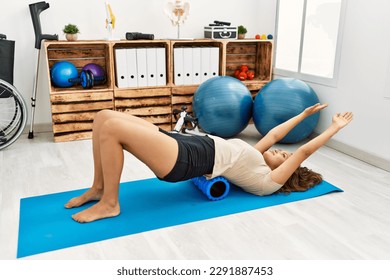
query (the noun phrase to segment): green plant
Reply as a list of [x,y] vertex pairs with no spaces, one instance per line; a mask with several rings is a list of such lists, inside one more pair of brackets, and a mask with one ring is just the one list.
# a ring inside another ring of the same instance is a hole
[[238,28],[238,34],[246,34],[247,33],[247,29],[242,25],[239,25]]
[[78,27],[76,25],[72,24],[68,24],[64,26],[63,31],[66,34],[75,34],[80,33]]

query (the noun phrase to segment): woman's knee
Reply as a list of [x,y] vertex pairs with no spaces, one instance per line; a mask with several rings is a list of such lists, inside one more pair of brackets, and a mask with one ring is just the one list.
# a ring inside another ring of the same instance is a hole
[[103,124],[105,122],[110,119],[111,119],[115,116],[114,111],[107,109],[103,109],[105,110],[102,110],[97,113],[96,114],[93,121],[93,130],[96,131],[100,130],[100,128]]
[[98,112],[97,112],[94,118],[94,123],[102,123],[106,120],[112,117],[112,115],[113,111],[108,109],[104,109]]
[[110,117],[104,119],[104,120],[101,124],[99,129],[99,137],[100,141],[109,140],[107,139],[115,140],[118,142],[122,142],[122,141],[121,136],[123,131],[130,131],[134,128],[133,127],[132,123],[120,118]]

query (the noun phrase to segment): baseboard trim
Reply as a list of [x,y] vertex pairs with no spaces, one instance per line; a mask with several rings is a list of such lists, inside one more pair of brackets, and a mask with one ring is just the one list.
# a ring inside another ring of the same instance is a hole
[[[34,133],[38,133],[53,132],[52,124],[50,123],[37,123],[39,124],[34,124],[33,131],[34,129]],[[28,134],[30,130],[30,124],[27,124],[23,131],[23,133]]]
[[390,172],[390,161],[359,149],[348,145],[336,140],[332,139],[330,139],[326,144],[326,146],[343,153],[358,159],[362,161],[384,170]]

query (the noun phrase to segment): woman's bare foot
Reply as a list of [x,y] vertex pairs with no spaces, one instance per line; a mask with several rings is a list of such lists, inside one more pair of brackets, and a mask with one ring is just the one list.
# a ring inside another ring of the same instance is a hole
[[71,208],[78,207],[90,201],[95,201],[100,200],[103,194],[103,189],[92,188],[88,190],[85,193],[78,197],[75,197],[70,200],[64,205],[66,209],[67,208]]
[[72,218],[76,221],[80,223],[85,223],[90,222],[101,219],[106,218],[118,216],[120,213],[120,208],[119,203],[114,204],[114,205],[106,203],[99,201],[99,202],[87,209],[73,215],[72,214]]

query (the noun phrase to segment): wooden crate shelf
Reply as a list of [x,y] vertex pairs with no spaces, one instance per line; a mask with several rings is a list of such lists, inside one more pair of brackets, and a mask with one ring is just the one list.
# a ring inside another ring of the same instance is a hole
[[[116,63],[117,59],[115,51],[119,49],[128,49],[157,48],[161,48],[165,50],[165,63],[166,61],[165,70],[165,86],[169,83],[170,78],[169,65],[169,59],[170,40],[135,40],[133,41],[125,41],[113,42],[112,46],[113,52],[113,59],[112,63],[114,75],[114,78],[118,78],[120,75],[116,71]],[[117,79],[114,79],[115,83],[114,87],[118,88]]]
[[[111,46],[108,42],[100,41],[78,41],[74,42],[58,41],[45,42],[46,60],[47,64],[51,106],[54,141],[57,142],[86,139],[90,138],[92,134],[92,122],[97,112],[104,109],[114,109],[111,61]],[[71,87],[65,88],[56,87],[51,80],[50,71],[54,64],[60,61],[67,61],[73,63],[80,73],[82,69],[86,64],[93,63],[100,65],[104,70],[106,74],[106,80],[100,83],[96,83],[92,89],[84,89],[80,84],[76,84]]]
[[272,54],[273,44],[271,40],[237,40],[235,41],[230,41],[226,43],[226,60],[225,75],[234,76],[234,71],[244,64],[248,65],[249,70],[254,71],[255,75],[254,80],[243,82],[248,86],[254,87],[255,83],[261,85],[272,80],[272,66],[273,52]]
[[[54,141],[56,142],[89,139],[92,135],[92,123],[97,112],[104,109],[110,109],[138,116],[167,130],[171,130],[174,126],[176,121],[172,113],[174,109],[180,109],[185,105],[188,113],[193,114],[192,107],[193,95],[200,84],[182,85],[174,85],[174,49],[182,47],[219,47],[219,75],[233,76],[236,69],[243,64],[247,64],[250,70],[255,72],[255,80],[243,81],[254,98],[262,87],[272,79],[273,40],[218,40],[202,39],[198,40],[145,40],[123,41],[78,41],[74,42],[60,41],[48,41],[44,42],[49,81],[49,85]],[[114,50],[123,48],[164,48],[166,65],[166,85],[154,86],[119,88],[116,83],[117,74],[115,68],[116,55]],[[99,64],[106,71],[106,79],[104,83],[95,85],[92,89],[83,89],[81,85],[75,85],[69,88],[59,88],[54,86],[50,80],[50,69],[56,62],[65,60],[72,62],[80,72],[84,65],[91,63]]]
[[171,94],[171,87],[163,87],[161,88],[148,88],[126,89],[115,90],[115,98],[114,102],[115,110],[137,116],[149,121],[165,129],[171,126],[172,105]]
[[[172,110],[177,109],[177,110],[181,110],[183,106],[187,107],[187,112],[192,115],[193,115],[192,102],[194,93],[198,87],[197,85],[193,86],[188,86],[176,87],[172,89]],[[172,126],[174,126],[176,122],[176,118],[172,115]]]
[[[219,49],[219,61],[218,70],[213,74],[217,76],[219,75],[223,75],[223,66],[222,68],[224,58],[223,51],[224,49],[222,41],[214,40],[200,39],[195,40],[191,40],[187,41],[179,40],[172,40],[171,45],[169,57],[170,58],[169,65],[169,72],[171,73],[169,83],[177,87],[183,86],[181,85],[175,85],[174,75],[175,77],[174,64],[175,63],[174,50],[176,48],[204,48],[211,47]],[[188,85],[182,85],[187,87]]]
[[50,89],[51,93],[71,92],[84,90],[80,84],[75,84],[74,86],[67,88],[56,87],[51,81],[50,76],[50,70],[54,64],[60,61],[67,61],[74,64],[80,73],[82,68],[89,63],[94,63],[100,65],[104,70],[106,74],[106,81],[98,83],[94,86],[94,90],[112,89],[113,83],[112,84],[111,53],[111,46],[107,42],[85,41],[67,42],[59,41],[57,42],[46,42],[45,47],[49,77]]
[[92,127],[92,123],[96,113],[104,109],[112,109],[114,108],[112,91],[97,91],[95,92],[89,91],[87,92],[75,92],[69,93],[51,94],[50,98],[52,115],[52,121],[54,137],[54,141],[57,142],[86,139],[91,137]]

